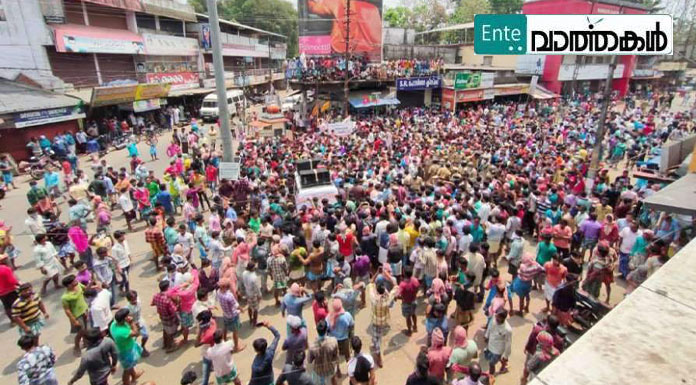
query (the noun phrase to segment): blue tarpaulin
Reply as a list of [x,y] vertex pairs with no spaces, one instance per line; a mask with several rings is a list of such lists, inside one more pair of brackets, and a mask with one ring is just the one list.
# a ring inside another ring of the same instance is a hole
[[357,109],[364,108],[381,106],[390,105],[398,105],[401,103],[397,98],[394,97],[390,98],[380,98],[374,101],[370,101],[369,103],[363,103],[363,99],[358,98],[350,99],[350,103],[353,107]]

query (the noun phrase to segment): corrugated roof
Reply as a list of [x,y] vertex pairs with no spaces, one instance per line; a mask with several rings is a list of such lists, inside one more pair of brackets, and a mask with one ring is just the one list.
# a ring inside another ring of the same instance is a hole
[[5,114],[29,111],[41,110],[65,107],[71,107],[77,105],[80,101],[79,99],[65,95],[51,92],[41,89],[18,83],[5,79],[0,79],[0,114]]
[[[287,40],[287,36],[280,34],[275,33],[246,25],[232,21],[227,20],[223,19],[219,19],[219,23],[235,26],[235,27],[249,30],[265,34],[283,38]],[[208,15],[201,13],[196,13],[196,16],[207,19],[209,18]]]
[[458,24],[442,27],[437,28],[426,31],[416,33],[416,35],[431,33],[437,32],[441,32],[457,30],[472,29],[474,28],[474,22],[470,22],[468,23]]

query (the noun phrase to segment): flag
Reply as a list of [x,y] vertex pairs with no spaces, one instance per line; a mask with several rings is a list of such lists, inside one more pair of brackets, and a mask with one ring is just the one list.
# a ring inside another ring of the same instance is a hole
[[327,101],[321,106],[321,112],[325,112],[330,109],[330,103],[331,102]]

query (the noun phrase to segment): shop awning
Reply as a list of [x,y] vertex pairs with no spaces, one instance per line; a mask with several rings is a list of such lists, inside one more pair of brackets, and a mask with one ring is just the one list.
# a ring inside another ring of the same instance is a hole
[[90,104],[92,95],[92,88],[84,88],[66,92],[65,94],[69,96],[77,98],[83,101],[84,104]]
[[0,79],[0,115],[24,112],[29,111],[46,110],[67,107],[73,107],[78,105],[80,101],[73,97],[48,91],[23,84],[4,79]]
[[350,104],[356,109],[373,107],[384,106],[390,106],[399,105],[400,101],[396,98],[380,98],[375,100],[371,100],[366,103],[363,99],[350,99]]
[[206,94],[210,93],[215,92],[215,88],[192,88],[190,89],[170,90],[168,97],[178,97],[188,95],[195,95]]
[[122,30],[96,27],[73,24],[63,24],[61,25],[52,25],[54,32],[54,39],[56,51],[61,52],[92,53],[138,54],[144,54],[144,44],[142,36],[126,30]]
[[169,0],[142,0],[142,3],[147,13],[179,19],[191,22],[195,22],[197,21],[194,8],[186,2],[180,3]]
[[696,173],[692,173],[686,175],[659,191],[644,199],[643,202],[647,207],[655,210],[684,215],[696,215]]
[[530,94],[534,99],[550,99],[560,97],[560,95],[556,94],[553,92],[539,85],[537,85]]

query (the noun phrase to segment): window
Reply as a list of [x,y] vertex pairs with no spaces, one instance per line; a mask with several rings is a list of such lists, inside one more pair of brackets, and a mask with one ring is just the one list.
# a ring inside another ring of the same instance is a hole
[[493,58],[493,56],[484,56],[483,59],[483,65],[486,66],[492,66]]
[[228,98],[227,100],[227,104],[229,105],[233,104],[233,100],[232,98]]
[[145,29],[156,30],[156,26],[155,17],[152,15],[137,13],[136,16],[136,22],[139,29]]

